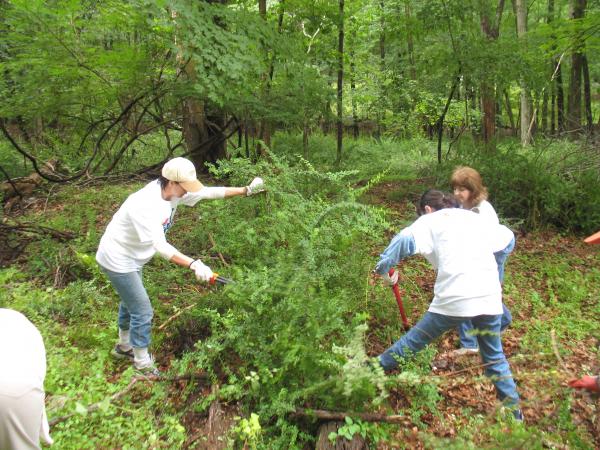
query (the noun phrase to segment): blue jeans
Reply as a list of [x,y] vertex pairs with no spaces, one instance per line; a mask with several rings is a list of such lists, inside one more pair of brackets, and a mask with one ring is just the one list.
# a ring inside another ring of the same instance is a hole
[[138,348],[148,348],[151,338],[151,324],[153,316],[153,311],[149,297],[143,285],[142,274],[141,270],[136,272],[122,273],[113,272],[101,266],[101,270],[106,274],[120,298],[120,302],[118,316],[118,325],[121,330],[130,330],[130,342],[133,347]]
[[519,398],[509,365],[503,352],[500,335],[501,315],[482,315],[468,318],[462,317],[447,316],[430,312],[426,312],[423,318],[394,344],[379,356],[379,361],[384,370],[392,370],[398,366],[397,357],[407,357],[419,351],[435,339],[447,331],[454,328],[462,322],[469,319],[479,331],[476,337],[479,345],[481,358],[486,365],[485,370],[486,376],[490,377],[496,388],[498,398],[511,406],[516,406],[519,402]]
[[[459,325],[458,329],[461,347],[463,348],[476,349],[477,347],[477,339],[472,333],[473,325],[470,321],[466,321]],[[513,251],[515,244],[515,239],[513,238],[506,248],[498,252],[494,253],[495,258],[497,263],[500,283],[503,284],[504,274],[504,266],[509,254]],[[501,323],[501,331],[504,331],[512,322],[512,315],[505,305],[503,303],[503,313]]]

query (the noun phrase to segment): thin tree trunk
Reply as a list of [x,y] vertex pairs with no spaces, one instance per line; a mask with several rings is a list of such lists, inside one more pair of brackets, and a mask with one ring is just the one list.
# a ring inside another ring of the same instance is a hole
[[[531,122],[532,110],[531,97],[529,89],[524,80],[520,80],[520,84],[521,88],[520,99],[521,114],[520,127],[520,136],[522,146],[528,146],[531,142]],[[516,17],[517,27],[517,36],[520,40],[524,40],[527,30],[527,5],[526,0],[515,0]]]
[[[550,64],[550,76],[551,76],[549,85],[550,91],[550,135],[554,135],[556,131],[556,124],[555,119],[556,115],[556,111],[555,107],[556,103],[556,86],[552,77],[554,77],[556,67],[556,63],[553,59]],[[547,13],[547,24],[551,24],[554,19],[554,0],[548,0]],[[547,91],[545,91],[545,100],[547,97]],[[544,131],[547,129],[542,124]],[[543,120],[546,116],[546,113],[542,113],[544,114]],[[551,36],[551,39],[554,40],[554,36]],[[547,106],[546,109],[547,112]]]
[[344,0],[339,0],[338,48],[338,65],[337,88],[337,147],[336,164],[341,164],[343,145],[343,85],[344,65]]
[[[352,123],[353,136],[356,140],[359,136],[358,119],[357,111],[356,92],[355,75],[356,67],[354,59],[354,51],[353,48],[350,52],[350,75],[351,95],[352,111],[353,125]],[[353,44],[355,41],[353,38]]]
[[587,57],[584,52],[582,56],[583,60],[582,63],[582,67],[584,86],[584,95],[585,111],[587,127],[589,133],[593,133],[593,119],[591,101],[591,90],[590,83],[589,68],[588,64]]
[[556,126],[556,88],[555,83],[551,83],[550,86],[551,93],[550,98],[550,115],[549,119],[550,125],[550,135],[555,135],[557,129]]
[[[496,96],[495,93],[495,80],[491,79],[486,79],[482,81],[480,89],[481,98],[482,120],[482,126],[483,138],[486,145],[486,150],[491,151],[495,151],[495,141],[494,143],[496,114],[495,105]],[[497,41],[499,34],[499,28],[504,7],[504,0],[499,0],[496,8],[495,21],[492,16],[491,9],[491,1],[487,0],[480,0],[480,18],[481,30],[488,41]]]
[[438,159],[438,163],[441,164],[442,156],[442,152],[441,148],[442,146],[443,128],[444,124],[445,116],[448,110],[457,87],[460,80],[460,74],[454,80],[454,81],[447,99],[444,109],[442,113],[436,122],[437,133],[438,135],[437,155]]
[[557,59],[555,64],[556,70],[556,92],[557,114],[557,120],[558,132],[561,133],[566,130],[565,112],[564,103],[564,95],[562,75],[562,63]]
[[407,45],[410,68],[409,74],[411,80],[416,80],[416,73],[414,53],[414,42],[412,30],[411,15],[411,7],[410,0],[405,0],[405,15],[406,21],[408,25],[407,30]]
[[[567,111],[567,129],[570,131],[577,131],[581,129],[581,94],[583,55],[581,51],[581,37],[577,36],[574,44],[575,50],[571,57],[571,73],[569,87],[569,91]],[[570,19],[575,20],[583,18],[586,6],[586,0],[572,0]]]
[[543,92],[542,100],[541,115],[541,129],[543,134],[546,134],[548,129],[548,105],[549,97],[548,93],[546,89],[544,89]]
[[510,124],[511,128],[511,135],[516,136],[516,130],[513,112],[507,88],[503,91],[505,103],[505,109],[506,109]]
[[[380,66],[381,77],[383,77],[385,72],[385,60],[386,56],[385,39],[385,4],[384,0],[380,0],[380,29],[379,44]],[[381,126],[383,119],[383,105],[385,97],[385,87],[381,83],[380,90],[380,99],[381,97],[380,105],[377,110],[377,124],[376,139],[380,141],[382,133]]]
[[306,160],[309,156],[308,149],[309,126],[307,120],[305,120],[303,124],[303,155]]
[[[271,146],[271,136],[270,125],[267,119],[261,118],[259,125],[259,138],[269,149]],[[272,59],[270,65],[268,72],[261,75],[263,88],[262,89],[263,93],[262,97],[264,101],[268,103],[268,98],[270,90],[270,84],[274,62]],[[266,0],[258,0],[259,15],[266,23],[267,19],[267,5]],[[261,143],[259,141],[257,151],[258,154],[264,154],[264,150]]]

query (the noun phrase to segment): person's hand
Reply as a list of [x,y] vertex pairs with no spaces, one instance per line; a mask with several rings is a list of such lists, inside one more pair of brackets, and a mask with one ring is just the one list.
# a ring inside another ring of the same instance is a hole
[[264,182],[262,178],[258,177],[255,177],[247,187],[246,185],[246,195],[249,196],[253,195],[260,192],[264,191]]
[[581,378],[574,380],[570,380],[567,384],[571,387],[581,389],[585,389],[594,392],[600,393],[600,387],[598,383],[599,381],[597,377],[586,375]]
[[389,286],[392,286],[398,283],[398,278],[399,278],[397,270],[396,272],[395,270],[391,276],[387,273],[382,275],[383,283]]
[[205,282],[209,282],[213,275],[213,273],[211,269],[200,261],[201,260],[196,260],[190,265],[190,269],[193,270],[197,279]]

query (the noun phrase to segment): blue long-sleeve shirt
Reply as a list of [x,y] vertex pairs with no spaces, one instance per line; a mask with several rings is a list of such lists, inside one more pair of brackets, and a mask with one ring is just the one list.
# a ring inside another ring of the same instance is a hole
[[388,246],[380,256],[379,262],[377,264],[375,270],[379,275],[387,274],[391,268],[398,264],[402,259],[414,255],[416,251],[416,246],[414,237],[409,231],[403,230],[394,237]]

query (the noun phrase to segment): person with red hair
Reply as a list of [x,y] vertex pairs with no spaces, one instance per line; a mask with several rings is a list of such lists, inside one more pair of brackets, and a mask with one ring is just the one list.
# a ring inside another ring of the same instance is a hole
[[[487,200],[488,192],[478,171],[470,167],[460,166],[453,171],[450,182],[455,197],[462,209],[469,210],[480,215],[485,222],[493,226],[499,225],[499,219],[493,207]],[[461,348],[454,351],[455,355],[461,355],[478,352],[478,345],[477,340],[473,333],[473,325],[470,321],[466,321],[458,327]],[[515,244],[514,234],[505,226],[503,230],[507,244],[505,248],[494,253],[498,271],[499,281],[503,285],[504,275],[504,266],[509,254],[513,251]],[[502,302],[503,312],[501,322],[501,331],[505,330],[512,322],[512,315],[506,306]]]

